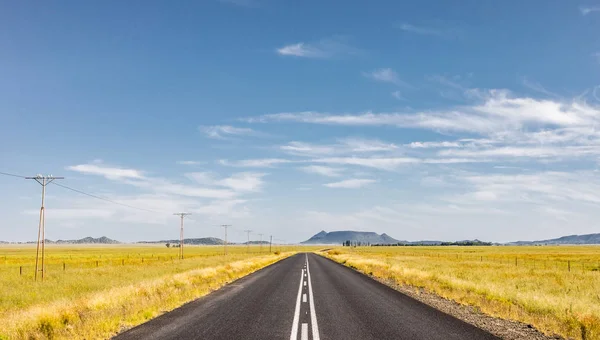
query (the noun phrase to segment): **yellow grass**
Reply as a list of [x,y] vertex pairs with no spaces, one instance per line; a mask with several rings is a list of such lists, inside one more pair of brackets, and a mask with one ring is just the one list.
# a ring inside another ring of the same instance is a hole
[[[106,338],[206,294],[229,282],[293,254],[293,249],[284,247],[273,249],[276,254],[269,254],[266,246],[260,254],[258,246],[252,246],[250,254],[243,246],[228,247],[229,255],[223,256],[223,247],[209,247],[189,246],[185,248],[186,259],[177,261],[178,249],[169,249],[163,246],[61,246],[47,246],[46,271],[45,282],[34,282],[35,246],[0,246],[0,339]],[[23,276],[19,275],[19,267],[23,267]]]
[[548,335],[557,334],[574,339],[600,339],[600,247],[590,246],[549,246],[545,247],[381,247],[337,248],[324,253],[330,258],[365,273],[397,283],[419,287],[460,303],[476,306],[483,312],[495,316],[531,324]]

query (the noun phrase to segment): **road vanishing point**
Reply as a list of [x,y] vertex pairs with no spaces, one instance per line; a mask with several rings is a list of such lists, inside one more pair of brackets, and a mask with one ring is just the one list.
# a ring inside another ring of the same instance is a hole
[[241,339],[340,340],[354,339],[367,340],[398,339],[404,340],[433,339],[445,340],[486,339],[499,339],[489,333],[433,308],[340,264],[315,254],[303,254],[294,255],[231,283],[212,293],[118,335],[114,339],[122,340],[139,339],[200,339],[233,340]]

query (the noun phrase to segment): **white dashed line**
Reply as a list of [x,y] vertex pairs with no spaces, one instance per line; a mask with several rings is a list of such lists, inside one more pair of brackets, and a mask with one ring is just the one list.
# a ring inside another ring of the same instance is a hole
[[308,324],[306,323],[302,323],[301,330],[301,340],[308,340]]
[[304,303],[308,302],[307,301],[307,297],[306,294],[303,294],[302,301]]

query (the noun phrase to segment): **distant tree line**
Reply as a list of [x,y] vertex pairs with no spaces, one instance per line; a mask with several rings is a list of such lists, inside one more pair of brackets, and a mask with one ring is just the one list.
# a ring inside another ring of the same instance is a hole
[[344,242],[343,241],[342,246],[354,247],[359,246],[370,246],[372,245],[368,242],[352,241],[348,240]]
[[476,241],[460,241],[458,242],[452,242],[430,243],[417,243],[419,242],[411,243],[407,243],[385,244],[374,244],[370,246],[491,246],[494,244],[490,242]]

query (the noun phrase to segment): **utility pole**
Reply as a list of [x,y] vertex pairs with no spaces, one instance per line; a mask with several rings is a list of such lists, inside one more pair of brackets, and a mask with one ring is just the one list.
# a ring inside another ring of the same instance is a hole
[[257,235],[261,236],[260,237],[259,241],[260,247],[260,253],[262,253],[262,238],[263,234],[262,233]]
[[270,243],[269,249],[269,253],[271,253],[272,246],[272,242],[273,238],[271,234],[270,238],[270,242],[269,245]]
[[184,255],[183,251],[184,245],[184,217],[192,214],[190,213],[180,212],[182,213],[175,213],[172,215],[180,216],[181,221],[180,224],[180,242],[179,257],[182,261],[184,259]]
[[44,261],[45,255],[45,190],[47,185],[57,179],[64,179],[64,177],[44,176],[39,174],[34,177],[24,177],[27,179],[32,179],[39,183],[42,187],[42,197],[39,222],[37,244],[36,257],[35,276],[35,281],[37,281],[38,267],[40,248],[40,236],[41,238],[41,264],[42,280],[43,282],[45,271]]
[[249,249],[250,243],[250,236],[249,238],[251,230],[245,230],[243,231],[247,233],[247,253],[250,253]]
[[224,225],[226,224],[220,226],[223,227],[225,232],[224,247],[224,254],[227,255],[227,228],[231,226],[232,225]]

